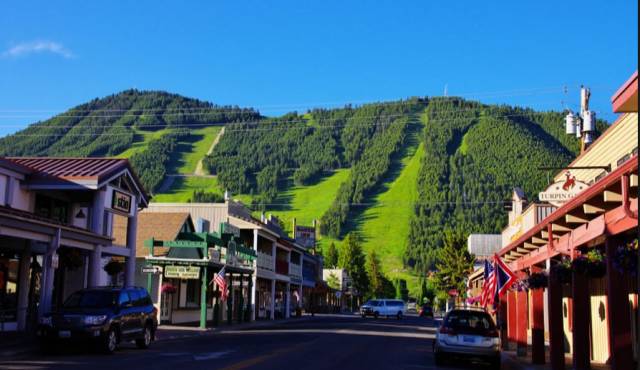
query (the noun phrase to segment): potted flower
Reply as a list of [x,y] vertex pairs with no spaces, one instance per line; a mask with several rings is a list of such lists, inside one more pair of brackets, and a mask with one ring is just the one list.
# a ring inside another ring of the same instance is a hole
[[548,285],[548,277],[546,273],[542,272],[536,272],[534,273],[533,273],[528,277],[527,282],[529,289],[542,289],[547,287]]
[[600,251],[596,249],[592,249],[585,255],[588,261],[587,270],[587,275],[592,278],[599,278],[603,277],[606,273],[606,266],[605,259],[603,255]]
[[112,285],[116,285],[117,283],[117,276],[124,270],[123,263],[114,259],[111,259],[103,268],[106,273],[110,276],[112,281]]
[[561,284],[570,284],[572,280],[572,264],[570,260],[566,257],[558,264],[552,266],[552,276]]
[[84,263],[84,259],[79,249],[72,248],[61,248],[59,254],[61,265],[67,268],[67,270],[72,271],[76,270],[82,267]]
[[161,288],[161,293],[166,294],[173,294],[177,292],[177,290],[175,286],[173,284],[169,283],[163,283],[162,287]]

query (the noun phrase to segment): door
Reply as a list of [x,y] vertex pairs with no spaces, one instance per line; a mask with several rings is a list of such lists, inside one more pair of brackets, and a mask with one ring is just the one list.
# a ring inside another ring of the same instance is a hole
[[135,309],[133,306],[131,299],[127,291],[123,289],[120,293],[118,304],[120,320],[120,331],[123,336],[129,336],[135,329],[135,323],[132,314]]
[[160,305],[160,318],[161,322],[171,322],[171,317],[173,302],[173,294],[163,293],[162,293]]

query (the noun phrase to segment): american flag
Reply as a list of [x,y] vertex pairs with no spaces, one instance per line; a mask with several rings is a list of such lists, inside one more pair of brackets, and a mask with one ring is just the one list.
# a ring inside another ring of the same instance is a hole
[[224,274],[225,274],[225,267],[223,267],[219,272],[214,275],[214,279],[213,279],[215,283],[219,288],[220,292],[220,296],[223,301],[226,300],[227,294],[227,285]]
[[492,263],[485,259],[484,274],[484,280],[481,298],[480,302],[482,307],[487,307],[487,305],[493,305],[495,297],[496,289],[496,276],[495,269]]

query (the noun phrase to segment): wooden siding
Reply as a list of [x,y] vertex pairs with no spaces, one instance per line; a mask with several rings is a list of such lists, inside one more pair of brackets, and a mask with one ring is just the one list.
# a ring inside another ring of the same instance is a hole
[[[582,155],[577,158],[570,166],[603,166],[610,165],[613,172],[618,166],[618,160],[628,154],[638,147],[638,113],[630,113],[620,116],[619,120],[606,130],[598,140]],[[571,170],[571,172],[578,180],[590,183],[600,176],[604,170],[600,169],[594,169],[590,170]],[[555,177],[555,181],[560,181],[564,179],[564,171],[560,171]]]

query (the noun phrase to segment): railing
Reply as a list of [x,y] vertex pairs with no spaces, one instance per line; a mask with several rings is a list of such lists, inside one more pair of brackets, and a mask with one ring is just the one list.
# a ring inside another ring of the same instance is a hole
[[289,274],[293,276],[300,277],[301,279],[302,275],[302,267],[301,265],[297,265],[292,263],[289,267]]
[[286,261],[280,260],[276,260],[276,273],[283,275],[289,275],[289,263]]
[[257,267],[266,270],[273,271],[274,269],[274,261],[273,256],[270,255],[259,251],[257,253]]

